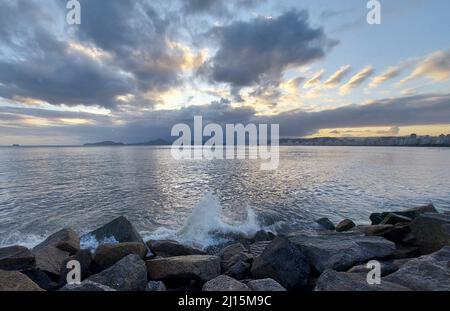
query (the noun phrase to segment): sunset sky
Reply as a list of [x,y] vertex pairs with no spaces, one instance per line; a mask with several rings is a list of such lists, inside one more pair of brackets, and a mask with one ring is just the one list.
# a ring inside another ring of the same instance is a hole
[[145,0],[81,0],[81,25],[66,24],[66,0],[1,0],[0,5],[0,145],[21,144],[75,144],[108,140],[128,142],[141,142],[159,138],[170,139],[170,129],[177,122],[189,123],[195,114],[203,116],[205,122],[228,123],[279,123],[282,137],[407,135],[411,133],[436,135],[450,133],[450,0],[382,0],[382,25],[369,25],[366,21],[366,0],[312,0],[308,1],[206,0],[165,1]]

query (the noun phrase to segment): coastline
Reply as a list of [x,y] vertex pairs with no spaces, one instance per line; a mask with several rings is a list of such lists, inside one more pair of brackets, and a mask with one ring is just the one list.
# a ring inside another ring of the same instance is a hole
[[[144,241],[131,223],[124,217],[120,217],[81,237],[71,229],[62,229],[31,249],[16,245],[0,249],[0,291],[18,290],[105,291],[238,291],[403,291],[418,290],[423,291],[450,290],[450,232],[445,230],[450,224],[450,213],[438,213],[432,204],[407,210],[370,214],[371,225],[357,225],[347,218],[336,225],[326,218],[316,220],[322,229],[315,234],[295,233],[280,235],[261,230],[252,235],[239,234],[227,236],[228,241],[202,250],[194,245],[184,245],[172,240],[154,240]],[[378,262],[381,275],[380,284],[369,284],[367,277],[374,259]],[[69,263],[73,264],[74,260],[79,263],[80,283],[69,285],[67,276],[72,275]],[[89,239],[97,241],[97,247],[91,250],[80,247]]]

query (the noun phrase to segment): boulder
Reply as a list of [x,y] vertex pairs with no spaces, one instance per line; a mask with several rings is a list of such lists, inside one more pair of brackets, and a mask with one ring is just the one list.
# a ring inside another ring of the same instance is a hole
[[229,245],[222,249],[219,253],[219,255],[221,259],[221,265],[223,266],[227,264],[233,256],[237,255],[238,254],[248,252],[246,248],[240,243],[235,243],[230,245]]
[[75,255],[68,257],[62,264],[60,276],[59,283],[61,286],[67,283],[67,274],[71,271],[69,270],[71,269],[67,268],[67,263],[70,261],[75,260],[79,262],[80,263],[81,273],[81,280],[83,280],[89,276],[89,271],[91,266],[92,260],[92,255],[90,251],[85,249],[78,251]]
[[274,280],[269,278],[264,279],[252,280],[251,281],[247,283],[247,285],[251,290],[256,291],[286,291],[286,289],[280,284]]
[[165,280],[169,279],[188,280],[194,280],[206,282],[218,276],[221,272],[220,263],[220,259],[218,256],[202,255],[189,255],[187,256],[180,256],[150,260],[146,262],[149,277],[153,280]]
[[397,211],[378,213],[372,213],[370,216],[370,221],[371,219],[373,225],[379,224],[387,217],[389,213],[395,213],[395,214],[409,218],[413,220],[414,219],[420,215],[424,213],[436,213],[438,212],[432,204],[428,204],[430,205],[422,206],[418,207],[401,211]]
[[320,273],[328,269],[333,269],[339,271],[345,271],[356,264],[366,262],[372,259],[378,259],[387,257],[393,254],[395,250],[395,244],[381,237],[371,236],[365,236],[347,233],[336,233],[314,236],[296,235],[288,237],[303,253],[314,268]]
[[347,231],[355,227],[356,226],[354,222],[353,221],[348,219],[345,219],[336,225],[336,231],[338,232],[342,232]]
[[[393,273],[399,269],[399,266],[389,261],[383,261],[385,262],[380,262],[381,266],[381,276],[385,276],[390,274]],[[373,268],[368,268],[366,264],[362,264],[362,265],[353,266],[352,268],[348,270],[348,273],[364,273],[367,275],[372,269]]]
[[169,240],[151,240],[146,243],[149,249],[155,254],[160,257],[186,256],[187,255],[205,255],[206,253],[201,250],[196,248],[183,245],[175,241]]
[[39,269],[33,268],[34,269],[30,269],[22,271],[21,272],[29,278],[41,288],[45,290],[54,290],[61,286],[50,278],[47,273]]
[[277,236],[271,232],[270,232],[263,230],[258,230],[251,239],[252,242],[265,241],[270,241],[272,240]]
[[450,215],[431,213],[426,213],[417,217],[410,225],[412,232],[416,239],[415,244],[421,248],[422,253],[426,254],[431,253],[440,249],[444,246],[450,245]]
[[48,246],[52,246],[61,250],[67,252],[72,255],[73,254],[80,250],[80,238],[73,230],[69,229],[63,229],[51,235],[44,241],[33,248],[33,252],[37,252],[42,249],[46,248]]
[[33,268],[35,265],[35,257],[28,248],[21,246],[13,246],[2,248],[0,248],[0,269],[5,270],[24,270]]
[[69,257],[69,253],[53,246],[47,246],[43,248],[41,247],[37,249],[32,249],[35,256],[36,262],[36,268],[37,268],[49,274],[57,279],[59,278],[61,271],[65,261]]
[[87,280],[84,281],[80,283],[82,284],[66,284],[62,289],[61,287],[60,291],[77,291],[85,292],[106,291],[116,291],[116,290],[108,286],[102,284]]
[[0,270],[0,291],[43,291],[43,289],[41,288],[29,278],[25,275],[20,272],[16,271],[12,271]]
[[419,257],[421,254],[419,247],[413,246],[406,246],[398,244],[396,249],[393,254],[388,258],[391,259],[402,259],[415,257]]
[[304,254],[293,244],[287,239],[283,237],[278,237],[271,242],[259,256],[254,259],[251,269],[251,275],[257,278],[272,278],[288,289],[295,289],[305,287],[307,283],[310,272],[310,266]]
[[389,213],[382,221],[380,224],[383,225],[389,224],[393,225],[405,223],[409,224],[412,220],[413,219],[396,213]]
[[220,276],[210,280],[203,285],[202,291],[250,291],[249,287],[243,283],[236,280],[228,276],[224,275],[220,275]]
[[324,228],[328,230],[330,230],[334,231],[336,229],[334,224],[327,218],[321,218],[315,221]]
[[250,269],[251,265],[250,263],[252,259],[252,257],[246,257],[246,253],[242,253],[234,256],[230,261],[227,266],[224,267],[223,272],[226,275],[236,279],[242,279],[246,277]]
[[147,285],[145,291],[165,291],[167,290],[166,287],[162,281],[149,281]]
[[103,270],[111,266],[123,258],[131,254],[136,254],[143,260],[147,252],[147,248],[144,244],[137,242],[123,242],[125,243],[111,244],[103,244],[98,247],[95,252],[93,258],[97,271]]
[[400,267],[398,271],[382,279],[387,281],[408,287],[413,290],[418,291],[450,291],[450,247],[446,246],[437,252],[410,260]]
[[364,225],[355,227],[353,231],[363,233],[368,236],[380,236],[385,238],[391,241],[397,242],[401,242],[411,231],[408,224],[402,223],[398,223],[394,225],[390,224],[381,225],[383,224],[375,225]]
[[89,277],[87,280],[102,284],[120,291],[144,291],[147,284],[147,272],[145,263],[137,254],[130,254],[122,259],[112,266],[95,275]]
[[90,240],[91,237],[98,241],[108,241],[113,240],[120,243],[125,242],[135,242],[144,243],[143,239],[138,232],[130,222],[124,217],[122,216],[117,218],[97,229],[83,236],[82,235],[82,240]]
[[410,289],[406,287],[393,283],[386,281],[382,279],[380,284],[374,284],[372,285],[367,282],[367,273],[353,273],[339,272],[329,269],[328,268],[319,278],[316,284],[315,291],[350,291],[348,292],[357,291],[410,291]]
[[255,257],[259,256],[270,243],[270,241],[259,241],[261,242],[256,242],[250,245],[249,247],[249,251],[252,256]]

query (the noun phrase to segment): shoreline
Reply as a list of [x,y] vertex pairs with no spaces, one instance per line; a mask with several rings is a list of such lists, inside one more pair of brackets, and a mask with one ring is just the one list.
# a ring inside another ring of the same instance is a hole
[[[368,291],[376,290],[399,291],[419,290],[423,291],[440,290],[450,291],[450,232],[444,229],[450,227],[450,216],[449,212],[439,213],[432,204],[407,210],[370,214],[371,225],[357,225],[347,218],[336,225],[326,218],[316,220],[323,229],[315,234],[293,233],[286,235],[278,235],[262,230],[251,236],[240,234],[227,236],[229,242],[202,249],[169,240],[143,240],[132,224],[124,217],[120,217],[81,237],[70,229],[62,229],[31,249],[19,245],[0,248],[0,291],[16,290],[111,291],[268,291]],[[374,260],[379,263],[381,283],[370,285],[367,280],[367,275],[372,269],[366,264]],[[66,279],[72,270],[66,267],[75,260],[80,265],[80,283],[69,285]],[[97,241],[98,245],[95,250],[81,249],[79,242],[91,238]]]

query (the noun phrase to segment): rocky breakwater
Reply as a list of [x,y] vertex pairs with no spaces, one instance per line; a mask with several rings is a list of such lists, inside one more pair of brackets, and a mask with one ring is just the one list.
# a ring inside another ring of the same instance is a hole
[[[450,290],[450,215],[438,213],[433,205],[408,210],[371,214],[372,225],[358,225],[347,219],[336,225],[327,219],[317,220],[324,227],[315,234],[293,233],[286,236],[278,236],[262,231],[250,237],[240,236],[234,241],[204,250],[169,240],[145,241],[125,217],[120,217],[81,237],[68,228],[54,234],[31,250],[21,246],[12,246],[0,249],[0,291],[41,291],[46,290],[79,291],[282,291],[308,290],[327,291],[369,291],[374,290],[397,291],[426,290]],[[368,285],[366,278],[368,271],[366,262],[377,259],[381,265],[381,285]],[[80,264],[81,283],[77,284],[67,284],[67,276],[72,269],[65,267],[70,260],[77,260]],[[95,248],[89,250],[80,248],[80,241],[98,241]]]

